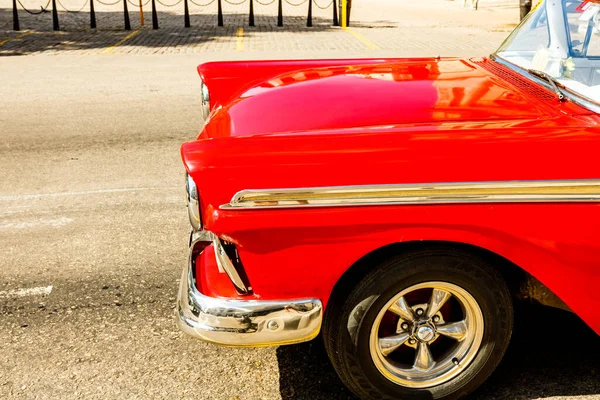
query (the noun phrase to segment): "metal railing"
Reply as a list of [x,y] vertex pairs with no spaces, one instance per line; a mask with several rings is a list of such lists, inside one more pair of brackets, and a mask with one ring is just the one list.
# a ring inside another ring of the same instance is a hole
[[[313,27],[313,3],[317,8],[325,10],[332,6],[332,23],[334,27],[340,25],[338,14],[337,0],[331,0],[325,5],[318,0],[300,0],[296,3],[292,0],[243,0],[239,1],[231,0],[210,0],[206,3],[199,3],[193,0],[176,0],[172,3],[166,3],[161,0],[145,0],[145,4],[140,0],[136,4],[134,0],[118,0],[114,1],[94,0],[84,0],[83,4],[78,10],[70,10],[65,7],[60,0],[48,0],[47,4],[38,11],[29,10],[18,0],[13,0],[13,29],[18,32],[20,28],[18,9],[18,5],[26,12],[35,15],[48,12],[49,4],[53,5],[51,11],[54,31],[60,30],[57,4],[65,11],[71,13],[79,13],[89,4],[90,24],[91,29],[97,29],[96,16],[94,5],[95,1],[105,6],[117,6],[122,2],[124,19],[124,30],[132,30],[129,15],[128,4],[139,9],[141,26],[144,26],[144,14],[143,7],[151,2],[152,24],[152,29],[159,29],[159,23],[156,2],[165,7],[175,7],[183,3],[184,19],[184,26],[188,29],[191,25],[189,7],[189,2],[198,7],[207,7],[217,1],[217,26],[224,26],[222,2],[224,1],[231,5],[241,5],[249,1],[249,10],[248,23],[251,27],[255,26],[254,2],[264,6],[270,6],[277,1],[278,5],[277,26],[282,27],[284,22],[283,9],[283,2],[294,7],[300,7],[308,2],[306,26]],[[343,16],[349,13],[342,13]]]

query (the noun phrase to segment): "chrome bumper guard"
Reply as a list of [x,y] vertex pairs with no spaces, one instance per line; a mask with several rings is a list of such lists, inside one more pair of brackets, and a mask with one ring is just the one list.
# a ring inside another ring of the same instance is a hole
[[202,250],[213,241],[214,236],[208,232],[198,232],[192,239],[187,265],[181,279],[176,310],[178,325],[183,332],[207,342],[238,347],[273,346],[297,343],[310,340],[317,336],[320,330],[322,319],[322,303],[317,299],[308,299],[273,301],[249,300],[231,300],[209,297],[202,294],[196,288],[194,275],[195,271],[195,259]]

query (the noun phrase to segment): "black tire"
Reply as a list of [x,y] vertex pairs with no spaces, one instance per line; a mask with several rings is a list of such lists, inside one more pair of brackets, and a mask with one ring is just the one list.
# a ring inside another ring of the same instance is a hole
[[[510,340],[513,324],[513,306],[509,290],[501,275],[482,258],[454,248],[441,246],[415,250],[394,256],[374,268],[350,289],[337,292],[328,304],[323,327],[323,337],[329,357],[337,373],[345,385],[360,398],[365,400],[380,399],[458,399],[470,393],[488,378],[503,357]],[[477,302],[483,315],[484,329],[481,345],[473,360],[459,375],[439,385],[425,388],[409,388],[388,380],[375,366],[369,348],[370,332],[374,322],[381,309],[397,294],[413,285],[431,281],[447,282],[465,289]]]

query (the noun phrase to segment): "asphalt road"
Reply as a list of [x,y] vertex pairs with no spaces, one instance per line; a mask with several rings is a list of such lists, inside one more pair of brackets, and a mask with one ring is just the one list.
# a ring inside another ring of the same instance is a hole
[[[274,349],[228,349],[201,343],[178,333],[173,312],[178,281],[186,257],[188,225],[184,199],[184,179],[178,151],[181,142],[193,139],[200,125],[199,85],[194,66],[204,60],[197,56],[133,56],[43,57],[5,57],[0,63],[0,398],[57,399],[88,398],[113,399],[265,399],[344,400],[352,398],[333,373],[319,341]],[[509,354],[493,378],[473,397],[480,399],[600,399],[600,339],[577,318],[561,311],[534,308],[523,311]]]

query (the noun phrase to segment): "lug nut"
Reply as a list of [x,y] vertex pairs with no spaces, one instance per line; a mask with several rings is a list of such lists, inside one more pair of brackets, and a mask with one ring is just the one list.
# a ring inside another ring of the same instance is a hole
[[419,316],[423,315],[424,311],[423,309],[419,308],[416,310],[416,314]]
[[404,330],[407,330],[409,326],[408,323],[405,322],[401,324],[401,328]]
[[440,317],[437,315],[436,314],[433,318],[433,322],[434,322],[436,323],[440,321]]

